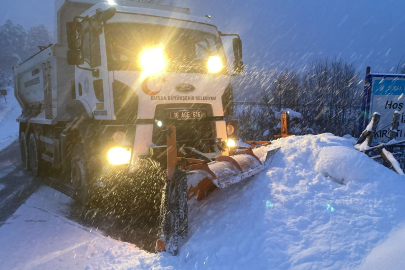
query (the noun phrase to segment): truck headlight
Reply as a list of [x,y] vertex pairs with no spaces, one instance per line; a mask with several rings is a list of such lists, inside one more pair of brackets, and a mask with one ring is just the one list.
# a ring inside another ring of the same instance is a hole
[[231,139],[228,139],[227,144],[228,147],[235,147],[236,145],[236,144],[235,140]]
[[141,54],[140,59],[140,64],[144,72],[148,75],[154,75],[164,70],[166,66],[166,60],[165,56],[163,52],[163,48],[159,47],[157,48],[152,48],[144,50]]
[[211,73],[217,73],[221,71],[223,67],[223,65],[220,57],[216,56],[210,56],[207,63],[208,71]]
[[109,162],[113,165],[118,165],[129,164],[131,157],[131,149],[127,148],[117,147],[113,147],[115,148],[111,148],[108,152],[108,158]]

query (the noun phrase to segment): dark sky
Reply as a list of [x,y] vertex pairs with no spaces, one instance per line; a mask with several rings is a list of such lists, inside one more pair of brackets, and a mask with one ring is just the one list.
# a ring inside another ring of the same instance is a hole
[[195,6],[194,13],[210,14],[223,31],[239,32],[243,38],[245,58],[260,66],[274,67],[293,66],[297,69],[306,65],[310,60],[322,57],[341,57],[346,60],[353,61],[358,68],[363,72],[368,64],[376,72],[395,72],[398,63],[405,52],[405,48],[403,44],[405,40],[405,1],[400,0],[267,0],[245,1],[237,0],[206,0],[202,1],[193,1]]
[[52,31],[53,27],[54,0],[0,0],[0,22],[4,23],[5,20],[9,19],[16,23],[21,24],[24,28],[28,29],[32,26],[42,24],[46,25],[49,30]]
[[[405,1],[400,0],[262,0],[178,0],[180,5],[186,5],[190,7],[193,15],[211,15],[213,23],[217,24],[219,29],[224,32],[235,32],[240,33],[244,43],[244,59],[248,64],[260,67],[272,68],[293,67],[297,69],[304,67],[310,60],[326,57],[341,57],[346,60],[353,61],[362,73],[366,66],[370,65],[373,71],[380,72],[394,72],[405,51],[404,41],[405,37]],[[10,19],[28,28],[33,25],[44,24],[52,31],[54,0],[0,0],[1,5],[0,14],[1,22]]]

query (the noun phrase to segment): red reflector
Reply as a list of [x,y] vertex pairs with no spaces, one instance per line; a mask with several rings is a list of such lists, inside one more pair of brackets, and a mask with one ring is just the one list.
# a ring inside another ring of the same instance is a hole
[[156,251],[159,252],[165,252],[166,250],[165,245],[165,241],[160,239],[158,239],[156,243]]

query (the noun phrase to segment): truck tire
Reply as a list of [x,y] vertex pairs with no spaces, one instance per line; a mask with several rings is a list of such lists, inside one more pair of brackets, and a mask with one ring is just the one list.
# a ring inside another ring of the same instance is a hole
[[87,165],[87,161],[85,157],[85,152],[83,146],[79,144],[76,144],[73,149],[71,157],[71,182],[74,187],[74,199],[82,203],[83,204],[87,204],[90,197],[90,180],[89,171]]
[[20,149],[21,159],[23,170],[28,171],[29,169],[28,154],[28,150],[26,136],[24,132],[21,132],[20,134],[19,141]]
[[29,137],[28,153],[29,165],[30,170],[32,175],[36,177],[40,176],[44,171],[43,169],[44,165],[42,160],[40,157],[40,150],[39,150],[37,141],[34,134],[32,132]]

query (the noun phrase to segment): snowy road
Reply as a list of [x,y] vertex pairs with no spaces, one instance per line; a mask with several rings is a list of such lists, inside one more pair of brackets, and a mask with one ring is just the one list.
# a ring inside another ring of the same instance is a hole
[[17,142],[19,126],[15,119],[21,114],[21,109],[16,100],[12,95],[13,91],[12,87],[7,87],[8,95],[7,103],[0,99],[0,225],[8,219],[36,189],[37,185],[32,177],[23,173],[21,170],[20,152],[18,142]]
[[[150,250],[150,243],[155,241],[154,237],[156,233],[151,234],[150,229],[132,227],[131,233],[125,233],[122,227],[111,217],[104,216],[75,203],[72,199],[58,191],[40,183],[43,182],[49,183],[52,178],[35,179],[22,171],[18,143],[15,142],[0,152],[0,269],[86,269],[104,269],[104,265],[115,266],[126,269],[142,265],[141,261],[153,255],[138,248],[143,247]],[[115,240],[105,235],[109,234],[115,238],[119,238],[138,244],[134,245]],[[122,257],[124,254],[128,254],[127,264],[116,258]],[[150,268],[146,266],[141,268]]]
[[74,269],[126,269],[149,268],[144,261],[154,255],[140,250],[134,245],[118,241],[102,235],[95,229],[84,227],[67,218],[72,200],[63,194],[47,186],[43,186],[24,203],[0,229],[1,242],[0,249],[0,269]]
[[23,204],[25,200],[31,196],[38,186],[34,178],[26,174],[21,171],[21,165],[18,142],[15,142],[1,151],[0,152],[0,226]]

